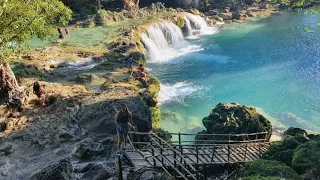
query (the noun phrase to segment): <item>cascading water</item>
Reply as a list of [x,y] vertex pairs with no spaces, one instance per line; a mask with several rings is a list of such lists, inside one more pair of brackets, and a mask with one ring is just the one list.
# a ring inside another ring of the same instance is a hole
[[152,59],[156,59],[156,58],[161,56],[161,54],[158,48],[153,40],[149,38],[146,34],[141,34],[140,36],[147,49],[149,53],[149,58]]
[[[184,39],[183,33],[179,27],[171,22],[166,21],[162,21],[157,23],[152,24],[151,26],[147,28],[147,34],[141,34],[141,39],[145,47],[148,51],[148,59],[151,61],[159,61],[168,60],[177,57],[186,53],[198,51],[201,49],[196,45],[190,46]],[[209,29],[205,21],[202,17],[194,15],[187,13],[184,18],[187,29],[187,35],[191,36],[195,34],[205,34]]]
[[192,29],[190,20],[186,17],[184,17],[185,24],[187,29],[187,36],[191,36],[192,34]]
[[[187,13],[185,19],[188,19],[190,23],[191,28],[195,30],[199,30],[200,32],[198,33],[202,34],[205,33],[209,31],[209,28],[205,21],[202,17],[198,16],[188,13],[188,15]],[[186,22],[188,22],[187,20]]]

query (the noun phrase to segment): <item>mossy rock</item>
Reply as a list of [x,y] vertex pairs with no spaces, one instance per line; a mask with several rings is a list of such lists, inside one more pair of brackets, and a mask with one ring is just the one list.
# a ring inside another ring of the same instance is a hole
[[292,127],[289,128],[289,129],[284,132],[284,136],[305,136],[305,138],[308,134],[306,131],[300,128]]
[[[272,127],[271,122],[262,115],[257,112],[255,108],[245,106],[238,103],[219,103],[210,113],[208,117],[203,118],[202,122],[206,129],[209,134],[216,133],[225,134],[232,133],[237,134],[248,133],[267,132],[267,139],[271,138],[272,131]],[[249,138],[255,138],[254,136]],[[260,138],[265,138],[263,137],[257,137]]]
[[185,26],[185,22],[183,18],[182,17],[178,17],[176,24],[179,28],[183,28]]
[[320,140],[314,140],[301,145],[295,150],[292,162],[292,168],[298,172],[299,174],[303,174],[307,173],[314,168],[319,168],[320,166]]
[[245,164],[245,165],[240,171],[240,173],[242,177],[259,176],[259,175],[263,177],[278,178],[292,180],[302,180],[302,178],[292,169],[288,166],[281,162],[268,160],[257,160]]

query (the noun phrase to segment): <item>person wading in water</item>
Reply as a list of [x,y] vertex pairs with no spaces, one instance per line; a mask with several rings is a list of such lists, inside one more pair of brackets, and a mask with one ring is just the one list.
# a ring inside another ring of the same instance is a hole
[[118,146],[117,144],[118,151],[120,151],[121,145],[124,140],[124,148],[126,147],[128,134],[130,128],[134,129],[133,124],[132,118],[132,114],[129,110],[126,104],[121,104],[120,109],[120,111],[119,112],[116,108],[117,113],[115,117],[115,122],[117,127],[116,132],[117,130],[118,140]]

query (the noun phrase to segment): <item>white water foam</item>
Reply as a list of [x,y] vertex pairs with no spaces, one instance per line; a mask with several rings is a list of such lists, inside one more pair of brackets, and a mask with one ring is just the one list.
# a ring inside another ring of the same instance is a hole
[[[147,51],[148,51],[147,56],[148,62],[155,63],[159,63],[168,62],[173,59],[186,54],[204,50],[199,46],[195,45],[191,45],[186,41],[184,39],[181,29],[173,23],[165,21],[161,21],[150,26],[147,30],[147,34],[140,34],[143,43]],[[184,19],[186,23],[187,29],[187,33],[190,39],[199,37],[193,35],[217,33],[217,29],[208,27],[205,21],[202,17],[190,14],[187,14]]]
[[[200,16],[195,15],[188,13],[185,17],[185,21],[187,25],[188,31],[188,35],[191,36],[195,35],[214,34],[218,32],[218,29],[215,27],[210,27],[207,25],[205,20]],[[191,31],[190,35],[189,32],[189,31]],[[189,29],[190,28],[192,29]]]
[[181,101],[185,98],[183,97],[189,96],[193,94],[197,91],[201,89],[201,88],[194,85],[190,83],[184,82],[179,82],[177,83],[172,85],[168,84],[161,84],[160,87],[160,91],[158,95],[159,104],[162,104],[167,103],[173,101]]

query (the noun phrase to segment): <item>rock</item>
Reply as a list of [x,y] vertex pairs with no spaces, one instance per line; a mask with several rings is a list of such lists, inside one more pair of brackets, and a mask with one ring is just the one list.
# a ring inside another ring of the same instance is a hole
[[213,18],[211,19],[214,19],[219,22],[223,22],[223,20],[220,16],[216,15],[215,15],[211,17]]
[[155,177],[154,172],[152,171],[146,171],[141,175],[140,180],[153,180]]
[[211,112],[209,116],[202,119],[203,124],[206,128],[208,133],[213,134],[211,133],[224,134],[233,133],[238,134],[245,133],[268,132],[267,139],[271,138],[272,130],[272,126],[270,122],[263,116],[257,112],[255,108],[245,106],[238,103],[219,103]]
[[94,74],[81,74],[77,76],[74,80],[78,83],[82,84],[87,83],[91,83],[96,80],[98,80],[100,77]]
[[206,16],[210,16],[217,15],[219,14],[219,10],[209,10],[206,14]]
[[279,9],[287,9],[289,6],[289,4],[284,2],[281,2],[279,5]]
[[230,11],[230,7],[226,7],[223,12],[225,13],[229,13]]
[[131,52],[130,55],[134,58],[132,59],[139,60],[145,60],[145,57],[143,53],[137,51],[135,52]]
[[232,20],[232,13],[228,12],[230,13],[220,13],[219,16],[224,20]]
[[236,11],[232,13],[232,18],[239,20],[242,20],[246,18],[246,11]]
[[84,180],[102,180],[110,178],[114,173],[114,171],[107,167],[101,164],[98,164],[94,166],[79,179]]
[[256,1],[257,0],[245,0],[245,4],[250,5],[254,4]]
[[217,22],[216,20],[209,17],[205,17],[207,18],[205,19],[208,25],[211,26],[215,25]]
[[247,15],[250,17],[256,17],[256,14],[255,13],[251,11],[247,11]]
[[7,126],[7,123],[3,122],[1,123],[0,124],[0,132],[5,131]]
[[187,12],[191,13],[195,15],[200,15],[201,14],[199,10],[197,9],[189,9]]
[[266,3],[262,3],[259,5],[259,9],[267,9],[271,6]]
[[91,156],[102,154],[104,151],[104,149],[101,144],[97,143],[96,142],[95,144],[91,138],[87,138],[83,140],[82,140],[78,146],[75,153],[76,156],[82,159],[87,159],[93,157]]
[[71,160],[70,158],[66,158],[61,160],[57,163],[55,163],[43,169],[39,172],[33,175],[30,179],[31,180],[71,180],[75,179],[73,173],[73,169],[72,165]]
[[288,136],[300,136],[307,137],[308,133],[304,130],[299,128],[291,127],[289,129],[285,131],[283,136],[285,137]]
[[8,143],[9,144],[2,144],[0,148],[0,154],[5,154],[6,155],[11,154],[14,150],[13,145]]
[[84,164],[79,164],[74,168],[74,172],[77,173],[84,173],[90,170],[95,164],[93,163],[82,163]]
[[106,81],[102,84],[100,88],[104,91],[104,90],[108,90],[111,84],[118,83],[118,81],[111,77],[105,77],[105,79]]

